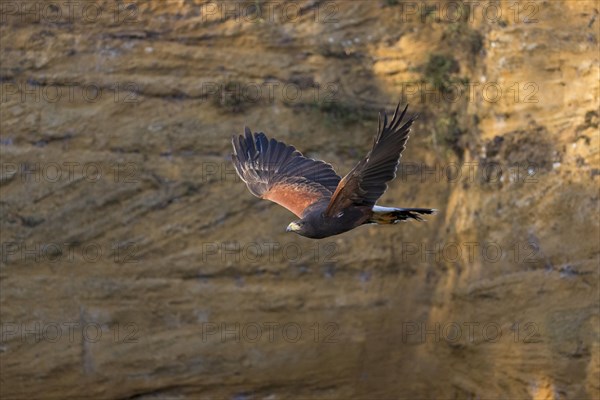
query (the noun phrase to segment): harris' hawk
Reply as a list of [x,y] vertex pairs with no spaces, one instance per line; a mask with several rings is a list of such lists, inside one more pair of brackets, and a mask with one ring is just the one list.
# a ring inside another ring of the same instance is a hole
[[409,105],[399,114],[399,104],[389,124],[386,113],[380,113],[378,131],[371,150],[342,180],[329,163],[305,157],[293,147],[273,139],[269,139],[261,132],[252,134],[249,128],[245,127],[245,135],[233,136],[232,140],[234,151],[232,158],[237,173],[246,184],[251,193],[260,198],[270,200],[281,205],[297,215],[300,219],[289,224],[286,230],[311,238],[323,238],[342,233],[364,224],[392,224],[410,219],[421,221],[421,215],[434,213],[435,209],[423,208],[400,208],[382,207],[375,204],[387,189],[387,183],[395,177],[401,154],[405,147],[412,123],[418,116],[413,116],[401,124]]

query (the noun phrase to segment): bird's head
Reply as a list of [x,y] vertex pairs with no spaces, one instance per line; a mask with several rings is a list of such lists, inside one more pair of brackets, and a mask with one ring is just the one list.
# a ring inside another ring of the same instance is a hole
[[301,220],[291,222],[288,226],[287,225],[286,232],[296,232],[294,233],[302,234],[304,230],[304,222]]

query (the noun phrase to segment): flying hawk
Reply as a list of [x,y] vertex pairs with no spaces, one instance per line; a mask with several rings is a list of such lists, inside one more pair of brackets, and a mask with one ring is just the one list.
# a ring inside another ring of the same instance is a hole
[[399,114],[399,104],[389,124],[386,113],[379,113],[379,125],[372,149],[342,180],[329,163],[305,157],[294,148],[274,139],[269,139],[261,132],[252,134],[249,128],[245,127],[245,135],[233,136],[232,141],[234,151],[232,159],[237,172],[252,194],[260,198],[270,200],[286,208],[301,218],[289,224],[286,230],[311,238],[323,238],[343,233],[364,224],[392,224],[409,219],[423,220],[420,215],[433,213],[437,210],[426,208],[394,208],[377,206],[376,202],[387,189],[387,183],[395,177],[401,154],[405,147],[412,123],[418,116],[413,116],[401,124],[409,105]]

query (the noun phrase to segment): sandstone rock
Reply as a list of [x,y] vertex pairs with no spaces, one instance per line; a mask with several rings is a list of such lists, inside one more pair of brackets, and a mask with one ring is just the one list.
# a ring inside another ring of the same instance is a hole
[[[484,4],[455,22],[446,3],[407,3],[298,1],[286,6],[255,2],[218,2],[158,1],[126,3],[103,2],[75,5],[32,3],[26,14],[19,3],[6,1],[0,26],[2,105],[0,115],[2,260],[0,269],[1,331],[1,398],[338,398],[599,398],[600,364],[598,298],[598,170],[598,3],[586,1],[500,3],[498,18],[485,16]],[[284,209],[252,197],[229,165],[230,137],[246,125],[292,144],[312,157],[330,160],[342,175],[369,149],[379,108],[393,108],[400,97],[421,114],[402,160],[401,170],[381,202],[387,205],[433,207],[441,210],[426,223],[360,229],[318,242],[284,233],[293,216]],[[431,59],[456,64],[457,69],[426,69]],[[446,93],[431,87],[442,78]]]

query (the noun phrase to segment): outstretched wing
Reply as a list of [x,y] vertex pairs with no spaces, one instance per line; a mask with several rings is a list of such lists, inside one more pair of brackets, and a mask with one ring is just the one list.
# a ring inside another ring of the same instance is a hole
[[388,126],[387,114],[380,113],[379,118],[378,134],[376,135],[372,149],[340,182],[333,195],[325,213],[326,216],[333,216],[349,206],[374,206],[377,201],[387,189],[387,182],[395,178],[396,172],[401,154],[409,137],[410,128],[417,116],[412,116],[404,124],[400,125],[409,105],[399,114],[399,103]]
[[340,178],[335,172],[330,164],[305,157],[292,146],[287,145],[274,139],[269,139],[261,132],[252,134],[246,126],[244,135],[234,136],[232,140],[234,151],[232,158],[237,173],[246,184],[251,193],[260,198],[270,200],[286,208],[301,218],[305,209],[319,200],[330,198],[338,185]]

